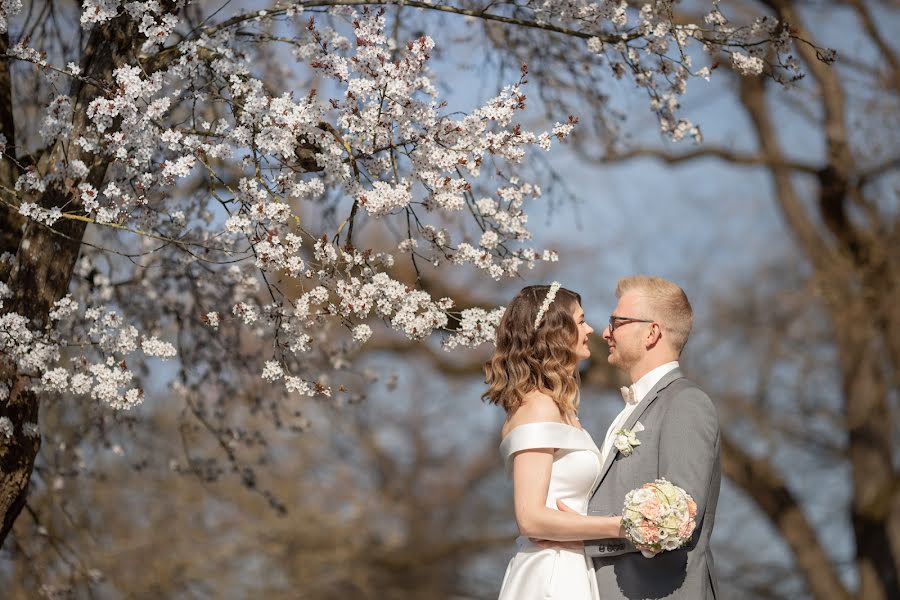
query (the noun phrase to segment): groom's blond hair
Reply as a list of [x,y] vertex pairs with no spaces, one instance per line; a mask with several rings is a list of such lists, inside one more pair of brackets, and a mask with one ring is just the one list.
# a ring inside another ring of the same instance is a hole
[[647,318],[651,317],[658,322],[668,335],[671,346],[680,354],[687,342],[692,327],[693,317],[692,307],[685,293],[679,285],[659,277],[640,275],[623,277],[618,282],[616,290],[616,297],[621,298],[626,292],[635,291],[645,299],[650,315],[633,315]]

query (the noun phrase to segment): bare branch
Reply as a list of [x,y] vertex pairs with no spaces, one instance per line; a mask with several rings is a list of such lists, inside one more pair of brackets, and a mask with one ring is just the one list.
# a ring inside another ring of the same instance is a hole
[[[413,0],[314,0],[307,2],[301,2],[304,8],[331,6],[388,6],[409,7],[473,17],[487,21],[494,21],[526,28],[536,29],[558,33],[568,36],[584,39],[598,38],[605,42],[614,43],[638,38],[640,34],[635,33],[623,34],[600,34],[586,33],[571,29],[526,19],[510,17],[489,13],[488,9],[476,10],[463,8],[441,4],[434,4]],[[249,20],[257,19],[258,15],[254,12],[233,17],[216,26],[204,29],[205,34],[212,35],[220,31]],[[288,9],[270,11],[269,15],[282,14]]]
[[772,161],[770,167],[774,183],[777,201],[787,222],[807,256],[817,267],[824,269],[837,260],[837,256],[819,232],[803,206],[793,181],[791,171],[783,166],[786,162],[780,148],[776,130],[771,120],[765,101],[765,80],[761,78],[742,77],[738,80],[741,101],[749,114],[763,154]]
[[873,43],[878,49],[890,68],[889,81],[895,90],[900,90],[900,66],[896,55],[893,50],[880,33],[868,7],[860,0],[849,0],[850,5],[854,8],[865,30],[869,35]]
[[634,148],[621,152],[610,153],[599,159],[605,162],[620,162],[645,157],[655,158],[670,164],[677,164],[703,158],[716,158],[736,165],[775,167],[814,175],[818,173],[819,167],[806,163],[789,160],[782,156],[771,156],[765,153],[747,154],[723,147],[704,146],[685,152],[669,152],[660,148],[644,147]]

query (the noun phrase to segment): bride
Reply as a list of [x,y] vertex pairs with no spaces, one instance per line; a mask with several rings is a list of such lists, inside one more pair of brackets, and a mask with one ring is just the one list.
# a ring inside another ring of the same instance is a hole
[[[577,362],[590,356],[587,338],[594,330],[586,323],[580,296],[555,282],[551,285],[526,286],[509,304],[499,325],[494,356],[485,364],[486,382],[489,386],[483,398],[504,408],[507,414],[501,433],[503,437],[500,449],[512,478],[515,516],[521,536],[517,539],[518,551],[509,563],[500,592],[500,600],[593,600],[599,598],[592,571],[579,540],[624,537],[620,517],[586,516],[588,500],[601,470],[600,450],[578,421],[578,381]],[[549,540],[566,543],[540,545],[530,539]]]

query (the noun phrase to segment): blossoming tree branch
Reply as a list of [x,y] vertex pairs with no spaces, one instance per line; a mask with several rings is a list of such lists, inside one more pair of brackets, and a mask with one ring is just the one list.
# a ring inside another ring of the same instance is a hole
[[[423,284],[397,276],[397,264],[449,276],[468,267],[490,281],[513,277],[543,261],[557,261],[556,252],[531,245],[527,210],[541,199],[541,180],[534,180],[530,157],[568,138],[579,120],[565,114],[545,130],[530,130],[521,124],[529,87],[527,67],[483,105],[450,112],[430,63],[440,41],[424,33],[402,39],[399,10],[525,29],[545,38],[577,40],[582,52],[571,59],[601,66],[645,91],[662,133],[672,139],[701,138],[699,126],[678,115],[679,101],[692,78],[709,78],[724,54],[738,71],[788,82],[799,76],[791,27],[772,18],[733,24],[716,2],[708,5],[697,23],[676,22],[669,0],[635,6],[618,0],[491,2],[333,1],[273,2],[267,10],[227,13],[218,5],[197,2],[84,0],[83,4],[0,2],[0,209],[3,213],[0,267],[0,543],[23,507],[42,434],[38,412],[40,397],[59,393],[125,411],[139,404],[160,359],[178,359],[171,393],[191,400],[214,390],[223,398],[236,389],[240,372],[263,379],[274,405],[296,407],[297,398],[331,395],[345,388],[339,372],[378,326],[418,341],[440,335],[447,350],[491,341],[502,308],[459,307],[453,297],[433,297]],[[370,225],[391,235],[363,236]],[[255,352],[244,351],[248,337],[258,341]],[[309,85],[290,87],[300,72]]]

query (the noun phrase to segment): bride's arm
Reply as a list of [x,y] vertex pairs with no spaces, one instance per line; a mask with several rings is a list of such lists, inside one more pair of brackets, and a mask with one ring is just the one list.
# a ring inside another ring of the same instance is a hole
[[522,451],[514,456],[512,470],[515,516],[520,533],[527,537],[558,541],[568,541],[625,537],[621,527],[621,517],[586,516],[574,513],[564,512],[546,506],[553,460],[553,449],[547,448]]

